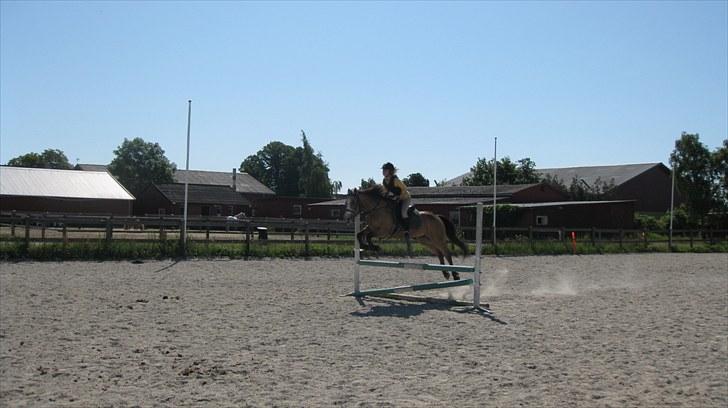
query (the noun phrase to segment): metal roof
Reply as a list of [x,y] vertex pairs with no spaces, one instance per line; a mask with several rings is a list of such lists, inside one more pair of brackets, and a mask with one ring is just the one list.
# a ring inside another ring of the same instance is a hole
[[[235,205],[250,205],[250,201],[244,197],[238,192],[233,191],[231,187],[227,186],[201,185],[193,184],[188,184],[188,202],[198,204]],[[155,186],[169,201],[176,204],[184,202],[184,184],[178,183],[173,184],[160,184]]]
[[[182,170],[178,169],[173,175],[175,183],[181,183],[198,184],[202,185],[233,186],[232,172],[203,171],[199,170]],[[236,174],[236,180],[237,192],[241,193],[273,195],[276,194],[272,190],[247,173],[241,172]]]
[[[492,197],[493,189],[493,185],[488,186],[448,186],[426,187],[408,187],[408,190],[413,198],[436,197]],[[539,185],[540,184],[525,184],[521,185],[497,185],[496,192],[496,196],[509,196],[513,194]]]
[[[570,201],[552,202],[530,203],[507,203],[506,205],[514,207],[525,208],[550,207],[595,205],[608,204],[613,204],[634,203],[638,200],[611,200],[607,201]],[[484,203],[485,208],[486,207],[490,206],[486,203]],[[475,207],[471,205],[470,208]]]
[[[613,182],[617,186],[656,166],[662,166],[666,168],[662,163],[642,163],[640,164],[610,165],[604,166],[592,166],[572,167],[556,168],[536,169],[536,172],[542,175],[550,175],[559,179],[568,186],[574,178],[583,179],[588,185],[592,186],[598,178],[603,182],[609,183]],[[445,182],[445,186],[460,186],[466,177],[472,176],[472,172],[468,172]]]
[[570,185],[573,179],[582,180],[590,186],[594,185],[598,179],[609,184],[613,182],[615,186],[620,185],[644,172],[657,166],[665,166],[660,163],[646,163],[642,164],[635,164],[604,166],[571,167],[565,168],[536,169],[536,171],[543,175],[547,174],[553,177],[558,177],[566,186]]
[[[460,206],[467,205],[473,205],[479,202],[492,202],[492,197],[413,197],[411,202],[415,205],[456,205]],[[332,206],[330,207],[346,206],[346,199],[337,199],[328,201],[310,204],[307,206],[321,206],[325,207]],[[497,197],[495,201],[502,201],[505,197]]]
[[0,195],[15,196],[102,199],[129,200],[135,199],[122,185],[107,172],[47,169],[0,166]]
[[94,164],[76,164],[74,168],[75,170],[90,171],[108,171],[108,167],[106,165]]

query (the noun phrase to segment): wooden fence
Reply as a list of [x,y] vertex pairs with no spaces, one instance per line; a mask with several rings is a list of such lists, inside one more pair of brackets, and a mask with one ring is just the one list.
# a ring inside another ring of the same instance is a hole
[[[127,240],[155,242],[182,238],[183,218],[173,216],[145,217],[84,216],[74,215],[1,213],[0,218],[0,240],[23,240],[27,243],[34,242],[64,242],[99,240]],[[230,220],[223,217],[196,217],[187,219],[187,239],[194,242],[237,242],[249,247],[252,240],[272,244],[284,242],[304,244],[307,252],[310,244],[353,245],[353,223],[337,220],[267,218],[248,218],[237,220]],[[539,227],[519,228],[505,227],[497,229],[497,237],[493,237],[492,228],[484,228],[485,243],[495,246],[496,253],[499,244],[510,242],[528,243],[532,248],[537,242],[561,242],[570,250],[573,239],[578,244],[600,245],[606,243],[622,245],[665,243],[669,248],[679,243],[688,244],[691,248],[699,242],[713,244],[728,240],[728,229],[707,229],[673,230],[672,236],[665,230],[611,229],[585,228],[543,228]],[[476,228],[464,226],[461,230],[466,242],[472,243]]]

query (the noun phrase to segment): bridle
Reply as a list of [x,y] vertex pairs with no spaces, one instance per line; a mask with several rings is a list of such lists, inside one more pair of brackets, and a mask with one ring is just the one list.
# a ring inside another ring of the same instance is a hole
[[[358,215],[360,216],[369,214],[381,208],[386,207],[386,199],[377,194],[377,201],[376,205],[372,208],[368,210],[364,211],[361,210],[361,201],[358,190],[351,193],[356,201],[356,207],[360,210],[355,211],[347,207],[344,212],[347,213],[347,212],[352,213],[354,217]],[[379,205],[384,201],[384,207]]]

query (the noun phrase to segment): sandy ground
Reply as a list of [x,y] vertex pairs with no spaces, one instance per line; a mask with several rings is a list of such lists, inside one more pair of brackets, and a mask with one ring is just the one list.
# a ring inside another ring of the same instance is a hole
[[[371,300],[361,307],[351,298],[338,296],[352,289],[352,263],[342,260],[303,260],[143,262],[0,263],[0,406],[140,407],[169,406],[350,406],[379,407],[646,406],[725,407],[728,403],[728,254],[656,254],[634,255],[486,258],[483,297],[507,325],[443,305]],[[365,288],[441,280],[439,273],[368,268],[362,270]]]

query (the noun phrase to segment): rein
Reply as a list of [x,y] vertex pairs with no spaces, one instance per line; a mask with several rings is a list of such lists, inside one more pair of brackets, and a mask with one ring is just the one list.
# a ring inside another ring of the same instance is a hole
[[[365,211],[361,209],[361,201],[359,196],[359,192],[353,194],[356,201],[356,207],[359,208],[359,211],[355,211],[348,208],[345,209],[345,213],[350,212],[354,214],[354,216],[359,215],[366,215],[371,213],[381,208],[386,208],[386,199],[377,194],[377,202],[374,207],[370,209]],[[380,206],[380,202],[384,201],[384,207]]]

